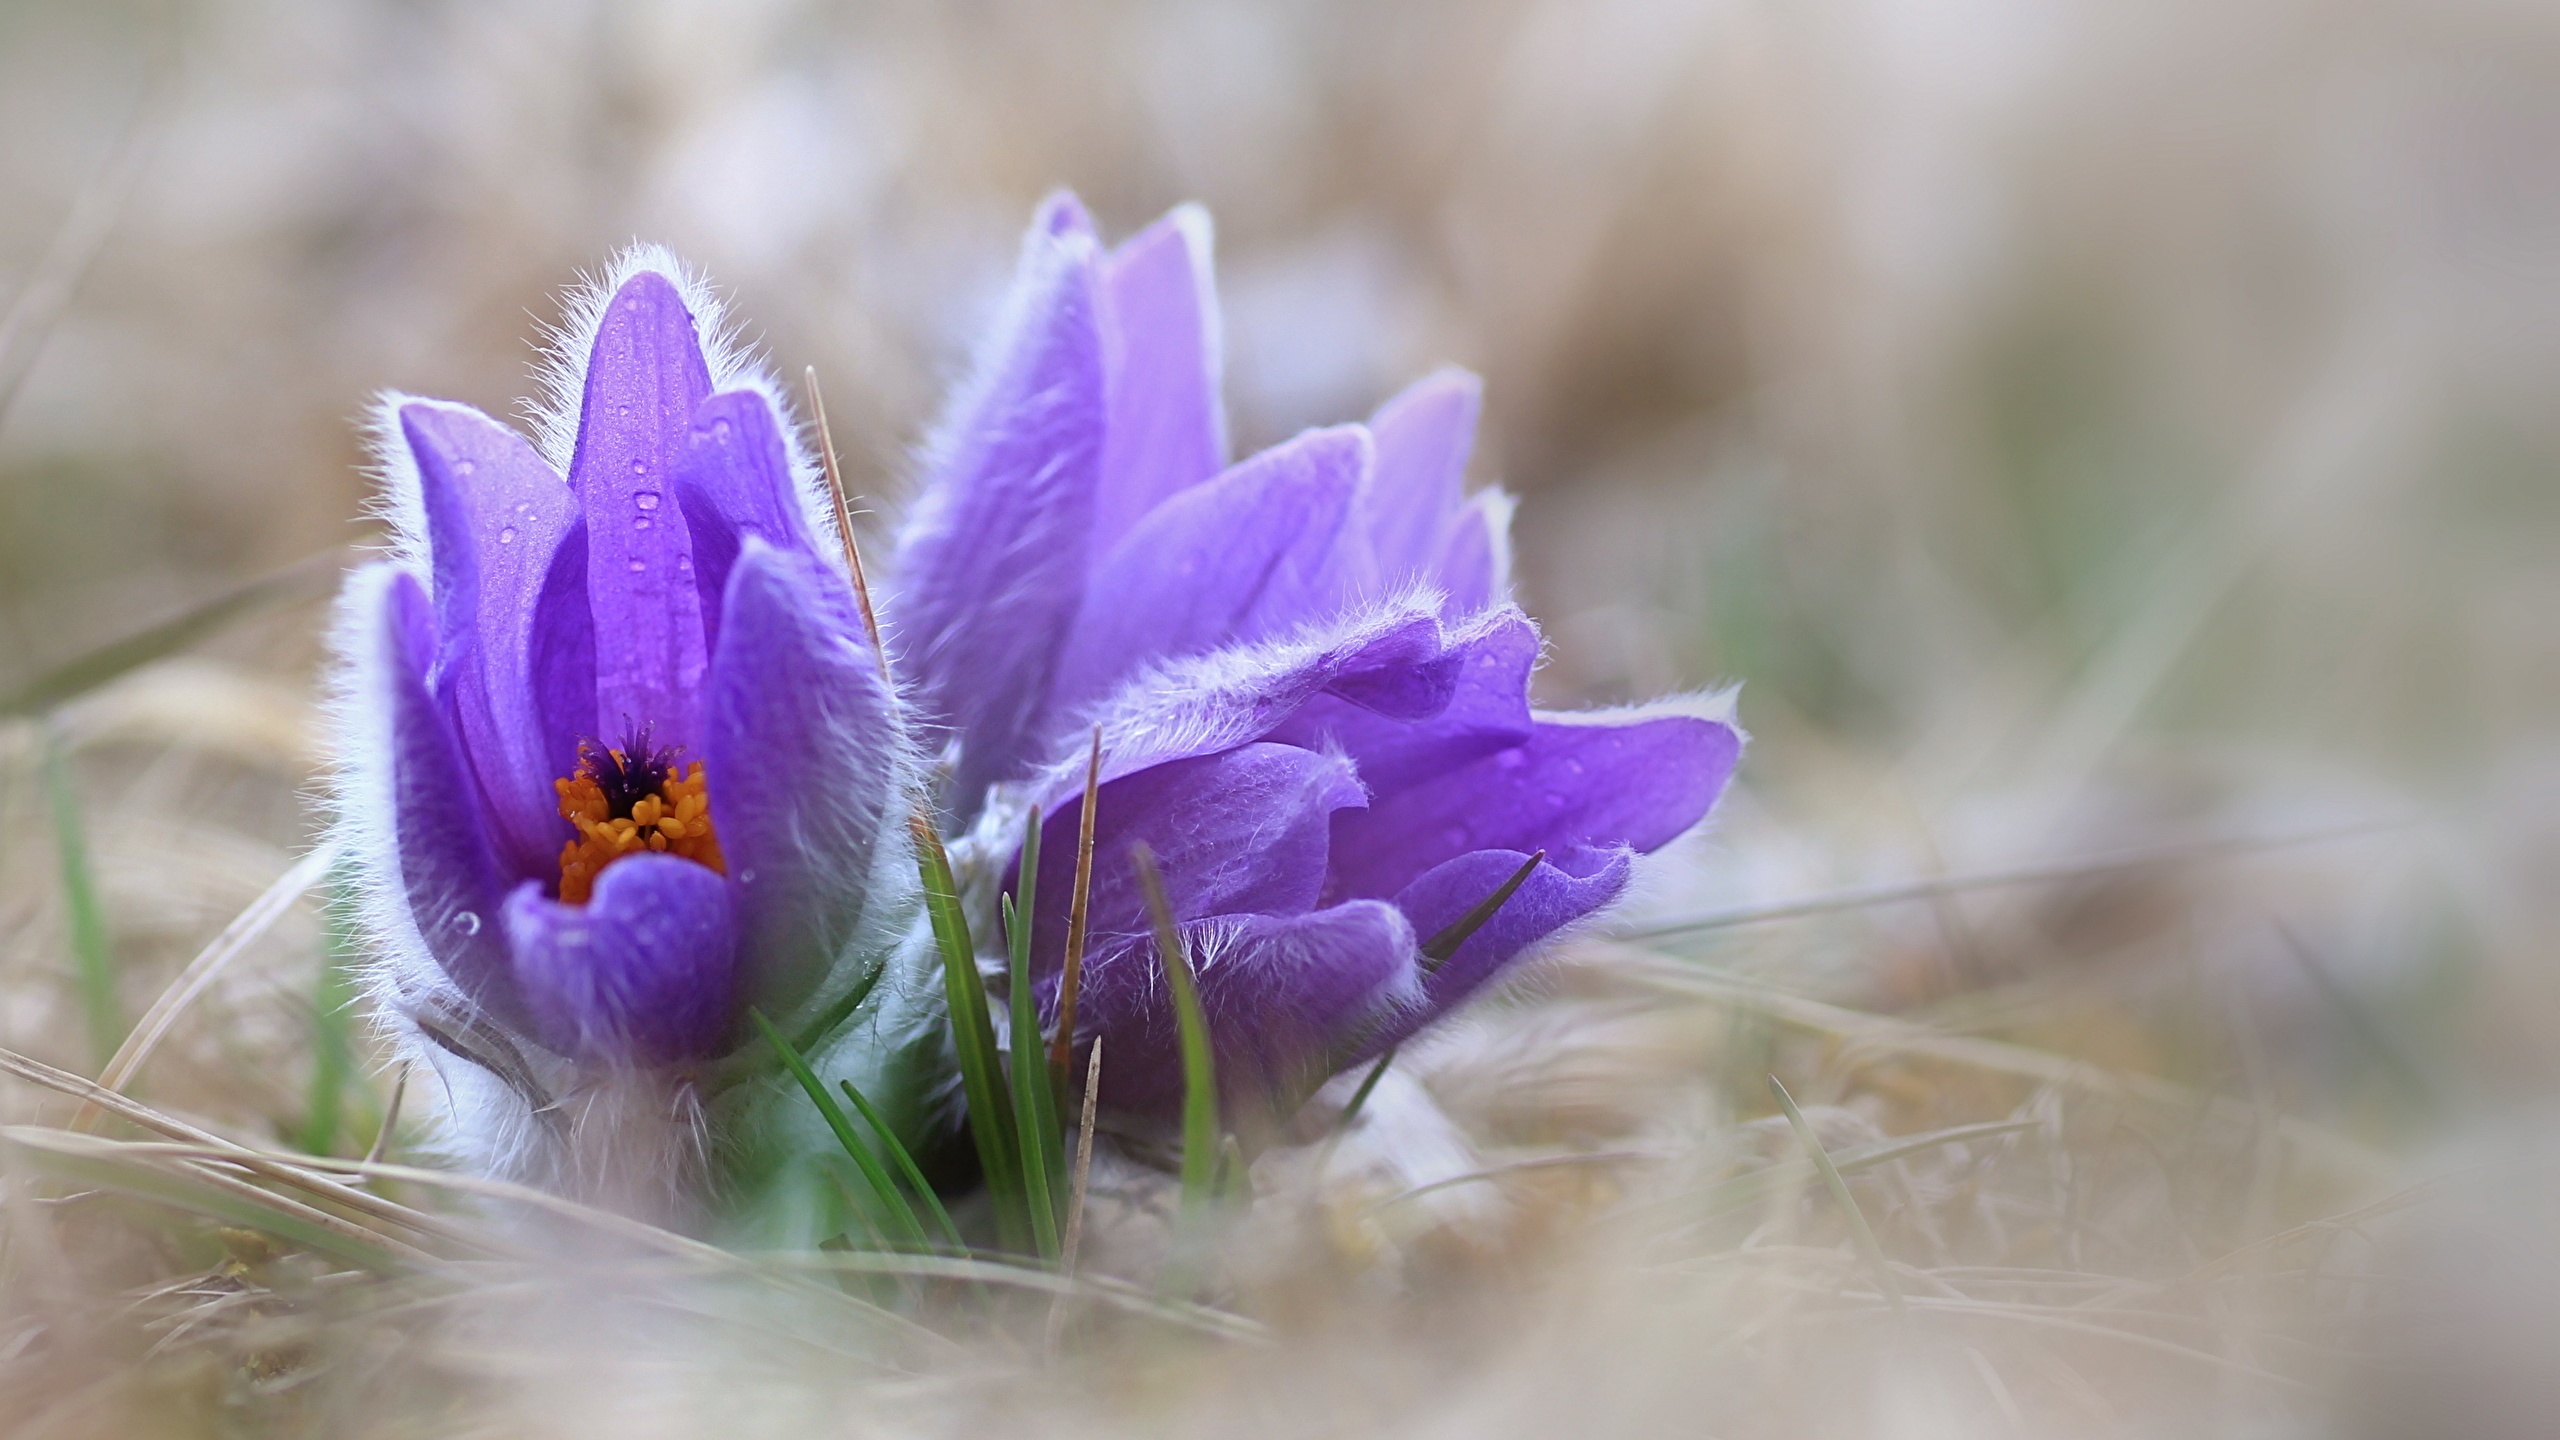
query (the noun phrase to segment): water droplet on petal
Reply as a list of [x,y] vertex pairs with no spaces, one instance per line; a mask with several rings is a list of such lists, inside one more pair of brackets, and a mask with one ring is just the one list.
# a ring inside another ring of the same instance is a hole
[[[660,492],[642,490],[633,493],[633,502],[637,508],[643,511],[652,511],[659,507],[661,499]],[[635,469],[646,469],[642,462],[635,461]]]
[[647,567],[645,559],[633,558],[629,563],[629,570],[633,573],[643,573]]
[[737,877],[738,882],[742,885],[749,885],[754,883],[756,879],[756,872],[751,868],[740,870]]
[[731,435],[731,423],[725,418],[715,419],[712,429],[713,436],[724,441]]
[[647,474],[649,466],[645,458],[635,457],[631,462],[632,471],[636,474]]
[[615,413],[617,417],[627,418],[630,413],[630,408],[627,404],[615,406]]
[[642,515],[634,518],[633,525],[635,530],[646,530],[652,528],[653,520],[648,515]]
[[463,476],[468,476],[476,473],[476,462],[466,458],[458,461],[455,466],[456,474]]
[[464,911],[456,913],[456,922],[463,930],[466,935],[477,935],[481,928],[481,917],[475,912]]
[[512,526],[501,527],[497,537],[500,544],[512,544],[517,537],[517,529]]
[[1526,763],[1525,752],[1517,747],[1497,753],[1495,764],[1501,769],[1518,769]]

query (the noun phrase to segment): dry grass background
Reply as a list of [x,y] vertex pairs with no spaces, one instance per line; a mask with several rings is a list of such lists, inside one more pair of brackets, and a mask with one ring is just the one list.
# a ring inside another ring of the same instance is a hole
[[[1503,0],[627,5],[477,0],[8,0],[0,14],[0,538],[0,692],[301,557],[362,540],[356,413],[377,386],[509,407],[562,280],[634,236],[670,243],[724,284],[779,364],[821,369],[857,485],[886,508],[1039,193],[1072,183],[1119,234],[1184,198],[1216,212],[1238,445],[1364,411],[1401,379],[1453,360],[1488,376],[1490,428],[1476,470],[1518,489],[1525,598],[1556,640],[1548,697],[1588,703],[1737,678],[1756,745],[1714,832],[1656,876],[1653,917],[2169,847],[2146,864],[1580,948],[1410,1059],[1340,1150],[1272,1156],[1221,1292],[1257,1334],[1081,1297],[1051,1342],[1044,1297],[904,1281],[947,1340],[879,1332],[834,1288],[537,1235],[552,1264],[486,1257],[374,1280],[47,1169],[22,1129],[0,1154],[0,1429],[14,1436],[735,1434],[2538,1435],[2557,1412],[2560,966],[2560,14],[2520,0]],[[310,843],[318,605],[308,585],[45,715],[0,718],[0,1046],[94,1075],[56,818],[73,801],[123,1013],[138,1016]],[[306,904],[254,938],[183,1013],[132,1088],[155,1107],[255,1146],[362,1155],[389,1096],[333,1011],[327,926]],[[1877,1249],[1861,1245],[1770,1097],[1775,1072],[1844,1163],[1929,1140],[1846,1176]],[[1161,1186],[1132,1169],[1100,1188],[1104,1264],[1147,1265]],[[58,1127],[61,1096],[4,1081],[0,1117]],[[2390,825],[2291,847],[2177,846]],[[415,1176],[378,1185],[430,1210],[460,1202]]]

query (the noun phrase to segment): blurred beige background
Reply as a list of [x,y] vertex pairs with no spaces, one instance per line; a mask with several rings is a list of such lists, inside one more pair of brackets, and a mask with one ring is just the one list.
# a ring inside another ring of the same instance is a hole
[[[0,581],[0,691],[245,580],[366,535],[359,415],[385,386],[512,410],[563,282],[634,238],[665,242],[712,275],[779,370],[820,369],[854,483],[885,516],[1044,191],[1074,186],[1117,236],[1192,198],[1215,212],[1238,449],[1365,412],[1405,380],[1454,361],[1489,381],[1477,480],[1518,490],[1523,599],[1550,632],[1549,699],[1594,704],[1737,681],[1755,746],[1712,836],[1656,878],[1656,912],[2013,866],[2201,837],[2278,837],[2386,820],[2385,835],[1678,941],[1726,972],[2281,1108],[2425,1167],[2443,1147],[2552,1134],[2511,1114],[2560,1080],[2560,10],[2520,0],[1272,0],[677,5],[534,0],[0,0]],[[311,831],[321,604],[306,598],[82,700],[51,720],[84,815],[129,1015],[287,865]],[[154,1064],[155,1098],[345,1150],[378,1110],[314,1140],[305,1111],[322,923],[297,911],[211,994]],[[36,726],[0,727],[0,1045],[85,1064]],[[2178,1273],[2199,1214],[2235,1244],[2296,1214],[2167,1163],[2103,1263]],[[1736,1042],[1708,1064],[1723,1118],[1766,1112],[1761,1052]],[[1836,1099],[1892,1130],[1971,1100],[1874,1087]],[[2547,1303],[2500,1336],[2560,1334]]]

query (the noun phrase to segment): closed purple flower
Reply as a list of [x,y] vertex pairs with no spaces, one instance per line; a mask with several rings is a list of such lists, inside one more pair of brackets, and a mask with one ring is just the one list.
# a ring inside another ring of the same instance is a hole
[[[1238,464],[1226,465],[1205,216],[1187,208],[1107,253],[1072,198],[1057,198],[1035,220],[1006,317],[929,453],[927,489],[902,544],[890,617],[905,679],[948,740],[946,811],[979,822],[962,856],[987,876],[1007,874],[1026,803],[1046,818],[1032,948],[1045,1013],[1054,1023],[1088,734],[1098,724],[1104,750],[1088,953],[1076,1038],[1105,1038],[1104,1101],[1125,1113],[1165,1115],[1181,1093],[1174,1022],[1129,853],[1141,841],[1157,856],[1173,911],[1187,934],[1229,1094],[1279,1090],[1408,1036],[1625,892],[1634,860],[1694,827],[1722,792],[1742,744],[1722,701],[1695,698],[1608,714],[1538,713],[1526,699],[1539,636],[1507,596],[1507,498],[1461,490],[1479,402],[1474,378],[1452,371],[1420,382],[1362,424],[1313,430]],[[1421,948],[1542,853],[1517,891],[1442,963]]]
[[393,396],[382,408],[389,511],[401,534],[396,559],[357,572],[342,609],[343,828],[362,873],[363,919],[382,956],[376,996],[456,1099],[464,1144],[498,1169],[551,1119],[550,1102],[606,1072],[686,1071],[733,1048],[748,1003],[788,1024],[876,977],[883,947],[912,914],[910,860],[897,834],[914,776],[888,690],[856,622],[809,466],[762,382],[714,342],[708,298],[655,253],[641,252],[582,301],[564,339],[540,447],[466,406]]

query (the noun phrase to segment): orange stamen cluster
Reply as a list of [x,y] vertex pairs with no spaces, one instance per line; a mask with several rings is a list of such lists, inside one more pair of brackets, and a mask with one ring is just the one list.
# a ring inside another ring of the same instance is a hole
[[[725,874],[725,865],[709,812],[704,766],[698,761],[680,773],[670,763],[658,788],[631,803],[627,814],[618,815],[599,776],[597,754],[582,745],[578,773],[555,781],[560,814],[578,828],[578,836],[562,846],[559,898],[570,905],[589,902],[596,878],[606,866],[629,855],[651,852],[673,854]],[[609,752],[615,771],[623,773],[630,760],[622,749]]]

